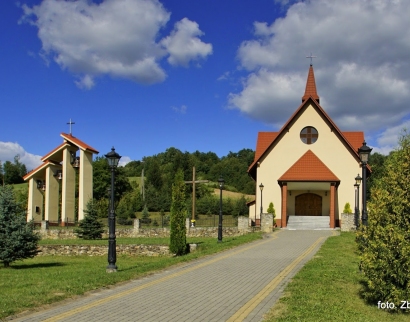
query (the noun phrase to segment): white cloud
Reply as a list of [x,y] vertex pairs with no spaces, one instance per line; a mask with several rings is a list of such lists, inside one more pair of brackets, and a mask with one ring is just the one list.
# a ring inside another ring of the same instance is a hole
[[180,107],[173,106],[171,107],[174,112],[181,114],[186,114],[187,108],[187,106],[185,105],[183,105]]
[[201,42],[198,37],[203,34],[196,23],[185,18],[176,24],[175,30],[167,37],[162,40],[158,39],[161,32],[170,19],[170,14],[158,0],[105,0],[98,4],[87,0],[66,1],[50,0],[44,0],[39,5],[31,7],[23,5],[24,14],[20,21],[30,23],[38,28],[38,36],[42,43],[42,50],[41,55],[46,58],[51,57],[63,70],[67,70],[76,75],[79,80],[75,82],[80,88],[89,89],[93,87],[95,77],[105,75],[132,80],[139,83],[150,84],[161,82],[165,80],[166,74],[160,65],[160,60],[169,55],[168,61],[174,65],[188,65],[190,61],[205,57],[212,52],[212,45]]
[[172,65],[181,65],[187,67],[190,61],[197,60],[201,58],[205,58],[212,53],[212,45],[202,42],[198,37],[204,34],[199,28],[198,24],[184,17],[182,20],[176,23],[174,29],[168,37],[162,39],[161,44],[166,48],[169,53],[168,62]]
[[20,162],[26,165],[27,170],[29,171],[41,165],[41,156],[32,154],[25,151],[24,148],[17,143],[9,142],[0,142],[0,159],[3,164],[6,161],[14,162],[14,157],[19,154],[20,158]]
[[408,134],[410,130],[410,120],[405,120],[404,122],[394,127],[388,128],[376,135],[375,141],[377,142],[377,146],[374,148],[373,152],[378,152],[382,154],[387,154],[398,146],[398,141],[401,134],[403,130],[407,130]]
[[119,162],[119,166],[124,166],[133,160],[130,157],[126,156],[122,156]]
[[[304,58],[312,51],[317,58],[313,62],[318,93],[321,100],[321,104],[342,130],[363,130],[372,134],[398,127],[409,115],[407,103],[410,98],[410,63],[407,56],[410,50],[410,1],[388,1],[346,0],[336,1],[312,0],[290,4],[284,17],[272,22],[254,22],[254,38],[242,42],[237,52],[240,68],[248,73],[240,92],[230,94],[228,98],[232,108],[236,108],[253,118],[276,125],[282,125],[301,102],[307,75],[309,61]],[[276,1],[288,5],[289,1]]]

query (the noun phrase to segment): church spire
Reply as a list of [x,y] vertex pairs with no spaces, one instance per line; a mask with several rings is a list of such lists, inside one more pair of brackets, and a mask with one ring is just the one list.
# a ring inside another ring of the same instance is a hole
[[307,79],[306,87],[304,96],[302,98],[302,103],[305,102],[311,95],[319,104],[319,97],[317,93],[315,79],[314,75],[313,66],[311,63],[310,66]]

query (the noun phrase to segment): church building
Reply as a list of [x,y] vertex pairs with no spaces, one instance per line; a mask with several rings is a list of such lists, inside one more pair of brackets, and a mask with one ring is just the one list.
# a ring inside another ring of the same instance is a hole
[[341,214],[345,204],[349,202],[353,210],[355,203],[355,178],[362,170],[358,151],[364,140],[364,133],[360,131],[356,132],[342,132],[320,105],[320,100],[316,88],[313,66],[310,64],[305,92],[302,98],[302,103],[278,132],[258,132],[255,156],[253,163],[248,167],[248,173],[256,182],[256,200],[249,203],[249,219],[255,222],[259,222],[261,213],[266,213],[270,203],[273,202],[276,214],[276,225],[283,228],[287,226],[291,219],[295,219],[299,216],[311,216],[304,218],[313,219],[320,216],[329,224],[328,228],[340,227]]

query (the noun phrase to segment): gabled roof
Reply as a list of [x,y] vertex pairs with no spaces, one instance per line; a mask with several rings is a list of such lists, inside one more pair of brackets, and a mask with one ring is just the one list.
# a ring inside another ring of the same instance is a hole
[[42,172],[50,165],[59,167],[60,165],[50,161],[46,161],[39,166],[28,173],[23,177],[23,180],[26,181],[33,177],[34,176],[38,175],[39,176],[43,176],[43,174]]
[[96,154],[100,153],[97,150],[87,144],[75,137],[70,134],[62,133],[61,132],[61,137],[62,137],[68,142],[76,146],[85,151],[88,151]]
[[66,146],[70,146],[71,145],[67,142],[63,142],[63,143],[58,146],[58,147],[51,151],[41,158],[41,162],[42,160],[44,162],[49,160],[50,161],[58,162],[58,163],[62,161],[62,151]]
[[302,102],[306,101],[309,97],[311,97],[319,103],[320,103],[320,99],[317,93],[316,85],[315,80],[314,74],[313,67],[314,66],[310,65],[306,84],[305,93],[303,97],[302,98]]
[[277,181],[295,181],[302,182],[300,181],[319,182],[335,182],[340,181],[337,177],[310,149],[305,154],[294,163]]
[[[263,157],[272,145],[276,144],[285,134],[288,130],[309,105],[312,105],[313,107],[329,126],[333,132],[337,135],[342,142],[355,158],[360,162],[359,154],[358,153],[358,149],[361,145],[357,146],[358,138],[363,138],[363,132],[347,132],[347,136],[344,135],[333,121],[329,116],[317,102],[313,97],[309,97],[306,101],[302,103],[283,126],[279,132],[273,132],[277,134],[270,144],[266,148],[253,162],[248,169],[248,173],[255,179],[256,175],[256,165],[259,160]],[[352,139],[352,143],[346,138],[348,137]],[[361,136],[357,133],[362,133]]]

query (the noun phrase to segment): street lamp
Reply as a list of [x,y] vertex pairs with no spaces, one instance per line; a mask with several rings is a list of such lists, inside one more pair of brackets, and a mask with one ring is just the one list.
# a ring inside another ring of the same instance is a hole
[[218,233],[218,243],[222,242],[222,189],[225,181],[224,180],[221,175],[219,179],[218,180],[220,191],[220,209],[219,216]]
[[260,227],[262,227],[262,215],[263,211],[262,200],[262,193],[264,186],[261,182],[261,184],[259,186],[261,193],[261,199],[260,214]]
[[359,210],[359,190],[360,184],[362,179],[359,174],[358,174],[356,178],[355,177],[355,182],[354,186],[355,190],[355,223],[357,229],[359,226],[359,215],[360,217]]
[[107,157],[108,164],[111,170],[111,187],[110,191],[111,193],[109,211],[108,221],[109,227],[108,253],[108,265],[105,271],[109,273],[117,271],[116,260],[116,246],[115,223],[114,200],[114,189],[115,169],[117,168],[119,161],[121,157],[117,152],[116,154],[114,147],[113,147],[110,152],[105,155],[106,159]]
[[362,224],[367,227],[367,219],[368,221],[366,202],[367,197],[366,190],[366,165],[367,165],[372,148],[371,148],[366,145],[366,141],[364,141],[363,144],[358,150],[362,166],[362,179],[363,183],[362,188]]

